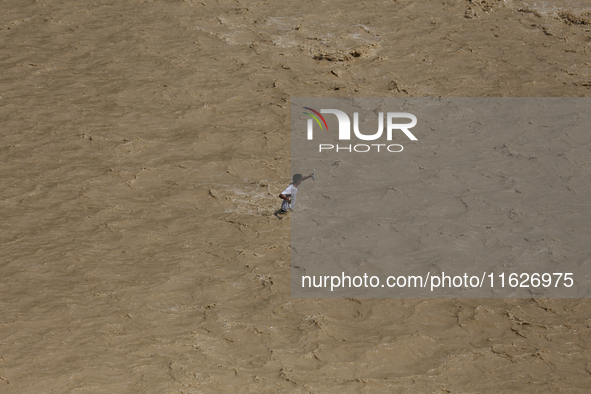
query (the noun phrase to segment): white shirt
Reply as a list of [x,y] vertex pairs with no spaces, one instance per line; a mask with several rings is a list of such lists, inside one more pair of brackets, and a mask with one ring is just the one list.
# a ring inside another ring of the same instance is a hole
[[285,200],[283,200],[281,207],[281,209],[285,211],[293,209],[295,205],[296,197],[298,188],[292,185],[294,184],[290,184],[281,194],[289,198],[291,198],[291,204],[289,203]]

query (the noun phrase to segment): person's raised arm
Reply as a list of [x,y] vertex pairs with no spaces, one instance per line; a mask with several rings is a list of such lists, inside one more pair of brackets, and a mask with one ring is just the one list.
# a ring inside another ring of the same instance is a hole
[[312,178],[314,174],[312,173],[309,174],[309,175],[302,178],[302,182],[303,181],[307,179]]

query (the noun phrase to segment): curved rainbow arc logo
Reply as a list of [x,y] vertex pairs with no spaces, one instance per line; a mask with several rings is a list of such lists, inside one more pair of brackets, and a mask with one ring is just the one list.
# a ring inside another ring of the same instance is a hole
[[327,131],[328,131],[328,127],[326,122],[323,116],[317,111],[311,108],[307,107],[301,107],[308,110],[314,113],[314,114],[307,112],[302,112],[305,114],[310,116],[317,122],[321,129],[322,130],[324,129],[321,123],[320,124],[320,119],[321,119],[325,126]]

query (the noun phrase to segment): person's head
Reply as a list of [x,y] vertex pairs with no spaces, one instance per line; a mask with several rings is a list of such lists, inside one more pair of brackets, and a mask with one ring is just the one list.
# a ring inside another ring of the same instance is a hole
[[302,175],[300,174],[296,174],[294,175],[293,176],[293,182],[292,182],[295,187],[298,187],[302,180]]

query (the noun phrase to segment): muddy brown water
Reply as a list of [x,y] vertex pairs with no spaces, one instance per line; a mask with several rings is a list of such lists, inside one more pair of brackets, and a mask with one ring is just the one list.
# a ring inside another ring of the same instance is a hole
[[395,299],[294,299],[290,297],[290,219],[278,220],[273,214],[290,174],[289,97],[339,96],[588,96],[591,92],[591,3],[583,1],[324,1],[318,2],[158,0],[114,1],[3,0],[0,4],[0,246],[0,393],[250,393],[273,392],[296,393],[591,393],[591,302],[579,299],[447,300]]

